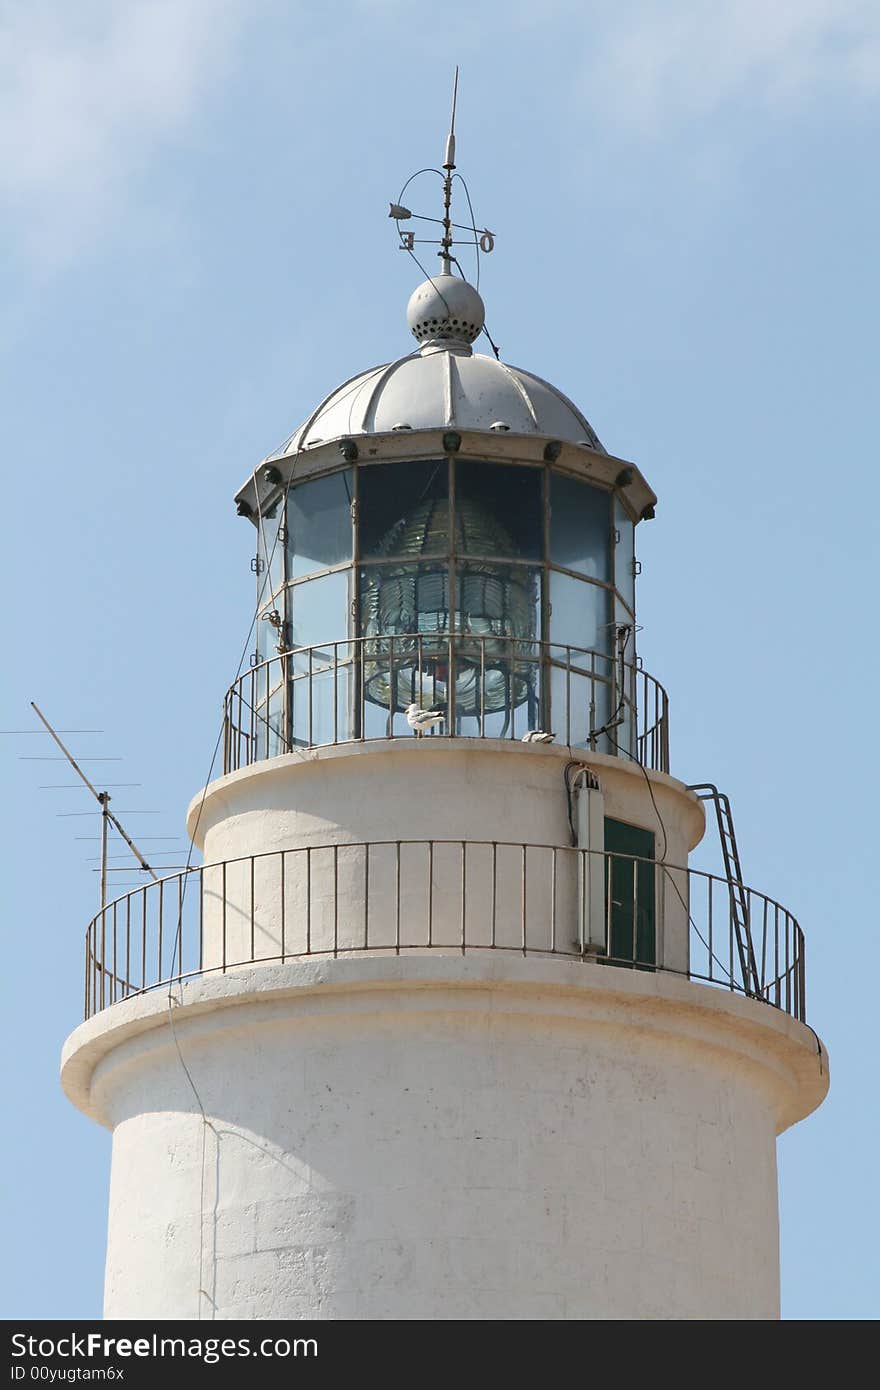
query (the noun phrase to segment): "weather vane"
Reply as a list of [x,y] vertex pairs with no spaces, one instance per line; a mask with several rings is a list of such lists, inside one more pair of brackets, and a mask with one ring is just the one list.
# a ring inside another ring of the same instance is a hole
[[[407,252],[419,263],[415,254],[415,247],[420,244],[439,246],[442,274],[450,274],[453,262],[461,270],[461,266],[453,250],[454,246],[472,243],[476,257],[476,284],[479,288],[480,254],[490,254],[495,245],[495,234],[487,228],[478,228],[474,220],[470,194],[464,179],[455,169],[455,122],[459,68],[455,67],[451,120],[442,169],[427,167],[416,172],[404,184],[397,202],[391,203],[389,217],[396,221],[399,238],[399,248]],[[443,218],[438,218],[416,213],[402,203],[408,186],[421,175],[427,173],[437,174],[443,180]],[[469,225],[453,222],[451,217],[452,188],[455,178],[462,184],[471,217]],[[402,229],[401,224],[412,219],[442,227],[441,238],[419,237],[414,231]],[[468,232],[467,238],[455,238],[455,231]]]

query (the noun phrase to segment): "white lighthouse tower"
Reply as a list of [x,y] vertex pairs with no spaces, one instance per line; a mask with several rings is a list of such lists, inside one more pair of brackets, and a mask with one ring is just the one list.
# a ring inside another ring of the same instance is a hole
[[[254,529],[259,597],[254,662],[226,695],[222,770],[191,803],[188,823],[205,865],[138,889],[101,910],[86,940],[86,1019],[65,1044],[62,1081],[72,1101],[114,1134],[105,1305],[107,1318],[602,1319],[765,1319],[779,1316],[776,1136],[820,1104],[828,1085],[827,1055],[805,1020],[804,940],[795,919],[778,903],[743,885],[728,806],[712,787],[686,787],[670,770],[668,697],[635,654],[635,528],[653,516],[656,497],[636,466],[608,453],[579,409],[544,379],[473,350],[485,324],[481,295],[459,275],[450,202],[454,145],[446,151],[440,270],[414,292],[406,312],[417,350],[340,385],[255,472],[236,499]],[[709,805],[721,831],[727,875],[718,879],[687,867]],[[394,204],[399,228],[414,214]]]

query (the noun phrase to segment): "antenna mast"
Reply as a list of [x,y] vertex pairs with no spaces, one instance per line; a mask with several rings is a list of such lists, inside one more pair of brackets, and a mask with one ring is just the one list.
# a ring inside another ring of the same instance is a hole
[[[468,233],[467,244],[471,245],[476,255],[476,287],[479,291],[480,267],[480,254],[491,254],[495,245],[495,234],[486,227],[478,228],[473,219],[473,210],[467,187],[461,175],[456,172],[455,126],[459,69],[457,64],[454,73],[451,116],[442,169],[432,167],[419,170],[406,180],[397,201],[390,204],[388,216],[396,222],[400,249],[410,254],[425,275],[424,268],[415,256],[414,247],[419,244],[438,246],[442,275],[452,275],[452,263],[459,264],[453,252],[456,230]],[[429,173],[441,177],[443,182],[443,217],[439,218],[415,212],[401,202],[408,187],[419,175]],[[470,223],[456,223],[451,218],[452,192],[454,178],[462,183],[471,219]],[[402,229],[401,224],[411,219],[439,226],[443,232],[441,238],[417,236],[416,232]]]
[[107,899],[107,876],[108,822],[113,825],[134,855],[143,869],[151,874],[152,878],[158,881],[158,876],[142,855],[117,818],[109,809],[110,797],[108,791],[99,792],[86,776],[49,722],[34,702],[30,701],[31,706],[74,770],[101,806],[102,822],[101,845],[101,908],[105,907]]
[[440,253],[441,259],[442,273],[447,274],[451,273],[451,262],[453,238],[451,216],[452,176],[455,169],[455,137],[454,133],[459,69],[456,64],[454,76],[452,107],[449,133],[446,141],[445,156],[443,167],[446,172],[444,180],[444,203],[443,234]]

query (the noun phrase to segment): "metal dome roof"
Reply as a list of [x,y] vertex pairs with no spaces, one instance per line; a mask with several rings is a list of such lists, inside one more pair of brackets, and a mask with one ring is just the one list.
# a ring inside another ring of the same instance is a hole
[[547,436],[565,441],[586,443],[594,450],[606,452],[589,423],[570,400],[549,383],[527,371],[473,352],[461,342],[445,346],[434,340],[412,354],[357,375],[332,392],[294,434],[269,457],[280,458],[316,443],[342,437],[407,429],[457,428],[463,430],[508,430],[514,433]]

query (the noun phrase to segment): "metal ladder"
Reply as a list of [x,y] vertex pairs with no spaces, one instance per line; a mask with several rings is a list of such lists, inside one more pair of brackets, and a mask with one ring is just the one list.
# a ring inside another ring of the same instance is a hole
[[694,784],[687,788],[702,801],[714,804],[730,898],[731,918],[736,938],[743,983],[746,993],[760,997],[762,993],[760,978],[752,941],[748,897],[744,884],[729,798],[713,784]]

